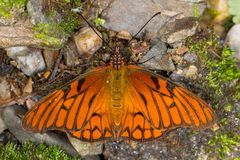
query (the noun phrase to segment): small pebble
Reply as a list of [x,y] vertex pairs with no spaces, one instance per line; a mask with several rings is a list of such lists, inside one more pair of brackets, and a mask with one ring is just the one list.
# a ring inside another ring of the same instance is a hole
[[131,34],[129,32],[125,31],[121,31],[117,33],[117,37],[118,39],[131,40],[132,38]]
[[27,82],[27,83],[23,89],[23,93],[28,94],[32,93],[33,87],[32,86],[33,82],[31,77],[30,76]]
[[42,54],[40,49],[32,49],[22,46],[24,47],[11,47],[6,49],[7,53],[7,55],[15,61],[16,61],[17,67],[18,68],[25,74],[29,76],[31,76],[36,73],[40,71],[43,71],[46,67]]
[[184,69],[183,72],[184,77],[187,78],[196,79],[197,75],[197,71],[198,71],[197,67],[193,65],[188,66],[190,67]]
[[184,53],[183,60],[185,60],[187,62],[192,64],[193,63],[197,62],[198,60],[198,56],[194,53],[186,53],[185,55]]
[[[98,49],[102,47],[102,39],[94,32],[92,28],[88,27],[84,27],[74,36],[74,40],[78,50],[79,55],[87,58],[92,56]],[[99,35],[102,36],[101,33],[96,30]]]

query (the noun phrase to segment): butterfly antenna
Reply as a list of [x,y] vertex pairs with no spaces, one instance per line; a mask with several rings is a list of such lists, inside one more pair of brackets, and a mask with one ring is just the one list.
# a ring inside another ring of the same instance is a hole
[[155,13],[147,22],[146,22],[136,34],[132,37],[128,43],[129,45],[131,41],[140,33],[151,20],[158,15],[162,13],[160,12]]
[[78,13],[80,16],[89,26],[97,35],[103,42],[104,43],[106,44],[109,49],[113,52],[113,49],[108,45],[109,43],[102,38],[102,37],[98,32],[97,30],[96,32],[96,30],[90,22],[88,22],[88,21],[82,14],[78,12]]

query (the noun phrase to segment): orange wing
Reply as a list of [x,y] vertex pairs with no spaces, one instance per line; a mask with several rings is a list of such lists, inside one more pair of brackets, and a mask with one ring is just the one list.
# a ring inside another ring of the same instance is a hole
[[23,120],[23,127],[27,130],[38,132],[43,132],[47,130],[61,130],[67,132],[74,137],[81,140],[90,141],[97,141],[99,140],[113,137],[113,133],[110,125],[108,113],[106,109],[107,104],[105,104],[109,98],[105,91],[104,85],[108,66],[87,73],[75,79],[73,82],[66,85],[55,91],[51,94],[47,96],[37,103],[25,116]]
[[172,129],[178,127],[189,127],[197,129],[201,129],[206,128],[211,126],[215,120],[214,112],[209,105],[208,105],[202,100],[190,92],[178,85],[152,72],[148,71],[136,66],[128,66],[129,70],[128,85],[128,92],[130,92],[130,100],[126,101],[124,105],[128,107],[128,111],[122,123],[123,125],[120,136],[124,138],[141,141],[155,139],[162,136],[164,132]]

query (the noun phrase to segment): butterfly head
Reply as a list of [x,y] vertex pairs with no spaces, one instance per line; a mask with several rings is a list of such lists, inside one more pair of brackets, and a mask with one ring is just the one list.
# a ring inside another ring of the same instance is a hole
[[120,48],[118,47],[116,47],[115,51],[116,52],[112,55],[110,60],[111,60],[110,64],[116,69],[119,70],[117,69],[121,69],[120,68],[124,63],[123,57],[122,56],[120,52]]

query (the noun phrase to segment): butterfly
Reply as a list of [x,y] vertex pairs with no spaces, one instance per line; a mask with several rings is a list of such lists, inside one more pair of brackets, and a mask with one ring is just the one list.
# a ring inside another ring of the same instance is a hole
[[44,132],[50,130],[58,130],[63,131],[80,140],[89,142],[102,141],[108,139],[117,140],[126,139],[124,140],[144,141],[153,140],[163,136],[166,132],[179,127],[183,127],[192,128],[198,130],[211,127],[215,120],[215,115],[213,109],[201,99],[189,91],[167,79],[151,71],[145,69],[136,65],[129,65],[124,63],[118,47],[116,47],[116,50],[112,57],[109,65],[95,68],[90,71],[85,73],[51,93],[41,100],[29,111],[25,115],[22,123],[24,128],[29,131],[38,132]]

